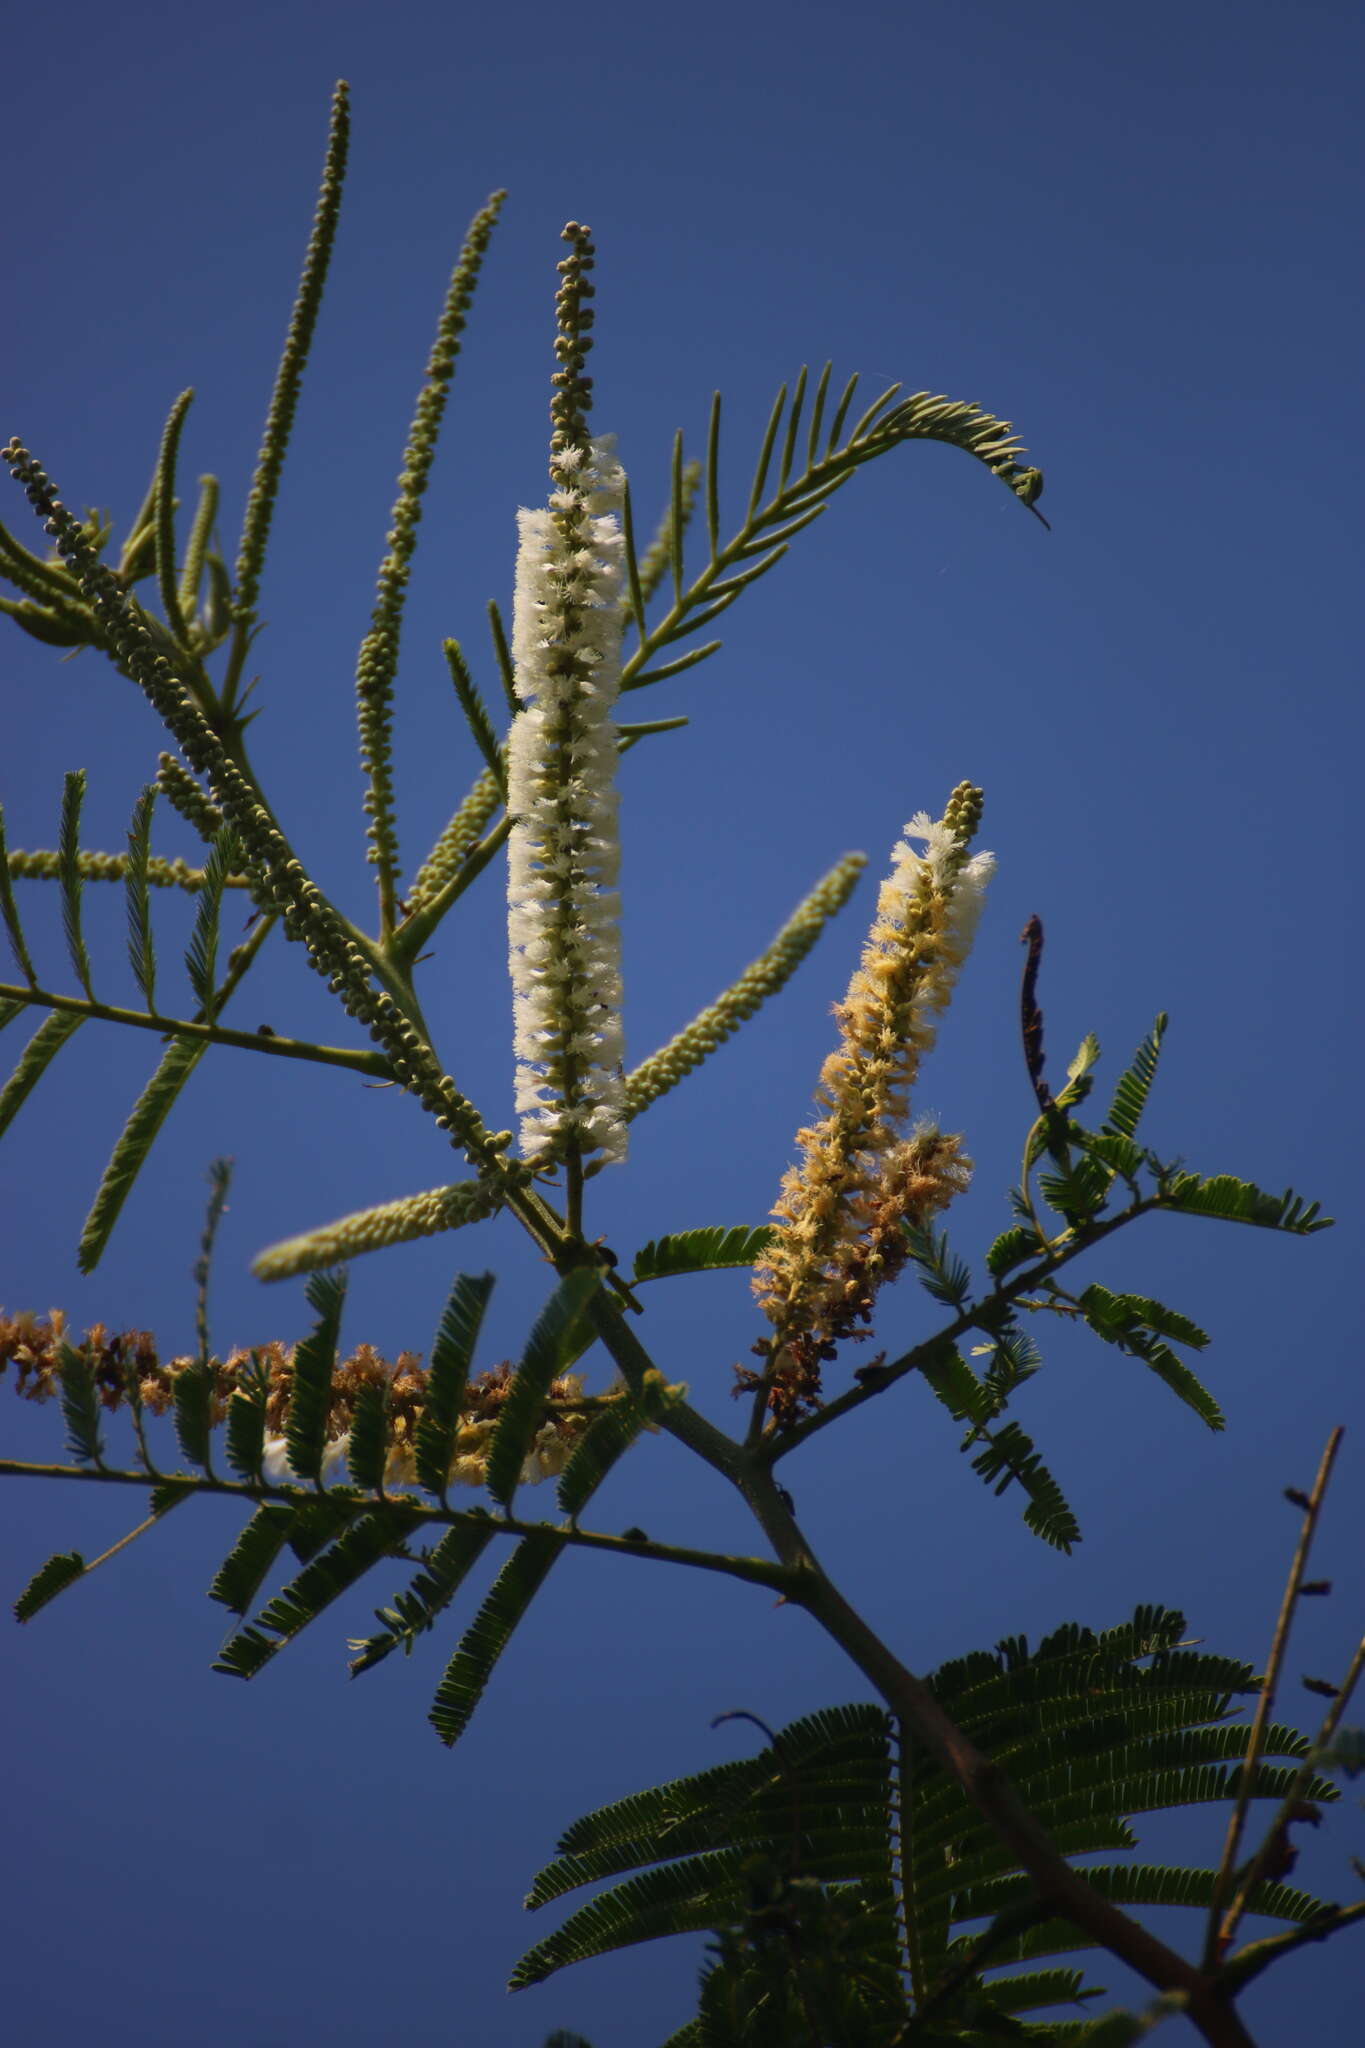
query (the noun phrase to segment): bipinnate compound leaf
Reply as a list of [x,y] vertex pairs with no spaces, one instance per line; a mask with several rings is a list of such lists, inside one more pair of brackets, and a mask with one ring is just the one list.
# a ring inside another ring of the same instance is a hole
[[[953,1776],[920,1745],[906,1744],[892,1765],[893,1722],[879,1707],[855,1706],[808,1717],[784,1729],[760,1754],[633,1794],[574,1823],[526,1899],[532,1909],[608,1878],[625,1879],[599,1894],[520,1960],[510,1987],[536,1984],[566,1965],[665,1935],[742,1926],[755,1868],[859,1892],[871,1908],[883,1907],[890,1960],[898,1964],[897,1923],[907,1930],[915,1995],[930,1991],[977,1949],[983,1920],[1000,1916],[987,1962],[970,1978],[981,2006],[1003,2016],[1093,1994],[1073,1970],[1050,1959],[1090,1948],[1091,1940],[1065,1921],[1039,1916],[1028,1880]],[[949,1662],[927,1681],[942,1707],[984,1755],[1004,1765],[1025,1804],[1053,1839],[1073,1851],[1131,1848],[1132,1814],[1231,1801],[1239,1786],[1247,1729],[1229,1718],[1232,1705],[1256,1689],[1246,1664],[1180,1647],[1186,1624],[1180,1613],[1142,1606],[1127,1623],[1101,1633],[1066,1623],[1032,1649],[1022,1636]],[[1116,1903],[1207,1906],[1213,1872],[1172,1866],[1086,1862],[1086,1877]],[[1282,1797],[1309,1745],[1303,1736],[1278,1726],[1268,1732],[1252,1792],[1266,1802]],[[1321,1905],[1283,1884],[1260,1887],[1254,1909],[1302,1925]],[[1333,1798],[1331,1782],[1318,1778],[1304,1796]],[[867,1922],[873,1959],[880,1933],[875,1909]],[[1056,2041],[1081,2039],[1070,2022]]]

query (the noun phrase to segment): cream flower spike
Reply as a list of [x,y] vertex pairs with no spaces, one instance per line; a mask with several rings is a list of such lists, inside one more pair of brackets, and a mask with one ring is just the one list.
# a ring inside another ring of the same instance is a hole
[[523,1155],[531,1161],[571,1144],[614,1161],[624,1158],[626,1143],[619,926],[615,704],[621,671],[624,477],[610,436],[556,451],[550,509],[520,511],[512,647],[517,695],[524,706],[514,721],[508,747],[509,867],[509,963],[513,989],[516,1098]]

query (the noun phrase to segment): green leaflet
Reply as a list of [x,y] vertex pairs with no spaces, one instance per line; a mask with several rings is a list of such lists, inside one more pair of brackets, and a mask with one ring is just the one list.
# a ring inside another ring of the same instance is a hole
[[423,1411],[417,1427],[414,1449],[419,1484],[444,1502],[463,1396],[483,1315],[495,1283],[492,1272],[476,1276],[458,1274],[446,1304],[431,1351]]
[[143,787],[136,804],[127,837],[128,859],[125,875],[129,957],[133,972],[148,1012],[155,1012],[155,954],[151,921],[148,877],[152,815],[158,790],[154,783]]
[[506,769],[502,751],[485,705],[470,673],[459,642],[451,638],[442,642],[443,650],[460,705],[478,749],[502,799],[506,800]]
[[58,1348],[58,1370],[61,1408],[67,1428],[67,1448],[78,1463],[99,1465],[102,1461],[103,1445],[100,1429],[100,1410],[95,1388],[93,1365],[64,1341]]
[[238,839],[230,826],[224,826],[215,836],[203,870],[203,880],[197,899],[195,922],[185,960],[192,989],[204,1021],[213,1022],[220,1000],[215,988],[217,954],[220,932],[222,900],[228,877],[239,864]]
[[33,986],[37,984],[37,977],[26,943],[14,895],[9,869],[3,806],[0,804],[0,915],[5,925],[10,946],[20,970],[29,984]]
[[392,1607],[375,1610],[376,1619],[384,1626],[378,1634],[350,1645],[360,1653],[349,1665],[353,1677],[374,1666],[398,1648],[410,1655],[418,1635],[430,1631],[494,1536],[493,1520],[481,1511],[448,1529],[409,1585],[395,1596]]
[[661,1278],[723,1268],[752,1267],[772,1238],[772,1225],[726,1227],[704,1227],[651,1240],[636,1255],[632,1276],[633,1285]]
[[661,1374],[646,1373],[640,1399],[628,1391],[596,1415],[574,1447],[558,1483],[557,1498],[561,1510],[575,1522],[603,1479],[649,1424],[658,1421],[670,1405]]
[[282,1505],[262,1505],[241,1532],[232,1550],[220,1568],[210,1588],[209,1597],[228,1607],[231,1612],[243,1617],[249,1611],[267,1574],[284,1546],[295,1522],[297,1509]]
[[80,819],[87,778],[83,771],[69,771],[65,776],[59,830],[59,857],[58,878],[61,897],[63,930],[74,972],[87,998],[94,1000],[89,960],[83,936],[81,910],[83,880],[80,870]]
[[552,1531],[524,1537],[504,1564],[471,1625],[467,1628],[437,1690],[429,1718],[445,1746],[452,1747],[464,1731],[484,1691],[496,1663],[518,1623],[564,1548],[563,1540]]
[[0,1095],[0,1136],[5,1132],[55,1056],[85,1020],[79,1014],[68,1011],[53,1011],[47,1016],[29,1041],[18,1063]]
[[81,1553],[73,1551],[69,1553],[58,1553],[49,1558],[29,1582],[14,1604],[15,1619],[21,1623],[29,1620],[60,1593],[84,1575],[86,1567]]
[[184,646],[188,645],[187,625],[180,604],[177,580],[174,516],[176,507],[176,477],[178,450],[186,416],[194,395],[192,390],[185,390],[174,402],[164,427],[158,453],[155,476],[155,562],[159,594],[167,626],[177,642]]
[[[822,451],[820,443],[830,366],[826,365],[818,384],[799,464],[797,460],[807,376],[803,369],[789,395],[786,385],[779,390],[762,440],[744,520],[732,539],[721,545],[718,520],[719,404],[712,404],[706,472],[708,546],[706,566],[689,587],[684,588],[682,546],[688,467],[683,463],[681,437],[675,440],[670,507],[659,552],[660,574],[671,571],[675,591],[669,611],[652,630],[645,626],[643,567],[636,558],[632,525],[627,557],[631,615],[639,630],[639,643],[623,669],[622,690],[640,687],[664,671],[649,666],[661,649],[699,630],[728,606],[749,582],[783,558],[789,538],[812,521],[860,465],[911,439],[943,440],[977,457],[1014,491],[1022,452],[1009,427],[974,405],[959,404],[923,391],[902,399],[900,384],[889,385],[844,433],[859,379],[853,376],[841,396]],[[776,451],[777,475],[771,495],[764,497]]]
[[1081,1536],[1080,1527],[1052,1475],[1048,1472],[1030,1439],[1013,1423],[1005,1423],[993,1434],[986,1437],[985,1446],[972,1461],[972,1467],[1000,1496],[1016,1480],[1029,1499],[1023,1517],[1025,1524],[1046,1542],[1068,1553]]
[[[413,1510],[392,1504],[381,1511],[361,1513],[349,1522],[257,1616],[255,1623],[229,1637],[212,1669],[231,1675],[251,1678],[310,1622],[381,1560],[399,1550],[419,1518]],[[275,1537],[288,1540],[290,1527],[279,1524],[261,1529],[239,1561],[223,1593],[214,1592],[237,1612],[250,1574],[257,1573],[257,1584],[280,1549]],[[245,1535],[260,1522],[258,1514]],[[215,1588],[224,1580],[221,1572]]]
[[280,1648],[383,1558],[392,1555],[421,1518],[412,1511],[396,1504],[358,1517],[258,1614],[257,1623],[280,1637]]
[[334,91],[324,167],[310,238],[290,320],[285,346],[278,366],[257,463],[250,487],[236,563],[237,603],[240,617],[254,619],[260,579],[280,476],[336,234],[349,142],[349,92],[343,81]]
[[372,1383],[365,1383],[357,1390],[347,1444],[347,1466],[352,1483],[364,1492],[381,1492],[388,1451],[386,1393]]
[[500,1505],[509,1509],[521,1476],[522,1467],[541,1424],[545,1397],[552,1382],[560,1374],[585,1317],[586,1305],[601,1282],[595,1269],[581,1268],[563,1278],[534,1325],[500,1413],[488,1450],[486,1484],[491,1497]]
[[306,1286],[307,1301],[319,1319],[311,1332],[297,1347],[294,1358],[292,1394],[286,1433],[288,1463],[299,1479],[318,1481],[326,1443],[326,1429],[340,1324],[346,1289],[345,1269],[314,1274]]
[[1116,1294],[1099,1284],[1092,1284],[1077,1298],[1089,1326],[1099,1337],[1140,1359],[1216,1432],[1225,1426],[1222,1411],[1211,1394],[1162,1339],[1167,1336],[1200,1350],[1210,1342],[1206,1333],[1187,1318],[1146,1297],[1130,1294]]
[[998,1280],[1015,1267],[1042,1252],[1037,1231],[1030,1226],[1019,1225],[1011,1227],[996,1237],[987,1252],[985,1262],[992,1277]]
[[1333,1219],[1318,1216],[1319,1203],[1307,1204],[1290,1189],[1279,1197],[1271,1196],[1253,1184],[1225,1174],[1204,1179],[1193,1173],[1176,1173],[1164,1183],[1160,1195],[1161,1206],[1171,1210],[1306,1235],[1332,1226]]
[[211,1472],[212,1404],[212,1379],[206,1365],[197,1362],[177,1373],[173,1384],[174,1418],[177,1439],[183,1455],[191,1462]]
[[950,1252],[946,1232],[935,1231],[932,1227],[917,1228],[902,1220],[902,1226],[912,1259],[920,1269],[921,1284],[933,1298],[956,1310],[963,1309],[970,1292],[971,1272],[965,1261]]
[[250,1370],[239,1374],[238,1383],[228,1401],[225,1432],[227,1460],[230,1468],[240,1477],[253,1484],[260,1481],[266,1429],[266,1403],[268,1392],[268,1377],[258,1354],[254,1354]]
[[1129,1067],[1118,1080],[1108,1114],[1101,1128],[1107,1134],[1134,1139],[1155,1076],[1162,1042],[1169,1020],[1164,1012],[1157,1016],[1151,1031],[1139,1046]]
[[173,1038],[130,1114],[103,1175],[83,1227],[76,1260],[82,1273],[91,1273],[100,1260],[129,1193],[171,1109],[208,1048],[209,1041],[201,1039]]

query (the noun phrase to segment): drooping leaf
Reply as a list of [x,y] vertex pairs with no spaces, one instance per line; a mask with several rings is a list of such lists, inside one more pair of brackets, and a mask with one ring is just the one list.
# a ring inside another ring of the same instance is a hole
[[92,1273],[102,1256],[126,1200],[174,1104],[208,1048],[209,1040],[181,1037],[169,1042],[157,1067],[133,1107],[104,1172],[83,1227],[77,1251],[77,1263],[82,1273]]
[[417,1476],[422,1487],[444,1501],[460,1412],[483,1314],[495,1283],[492,1272],[476,1276],[460,1274],[455,1280],[431,1350],[422,1415],[417,1428],[414,1447]]
[[56,1055],[85,1020],[80,1014],[69,1011],[53,1011],[44,1020],[30,1039],[18,1063],[0,1095],[0,1136],[4,1133]]
[[1108,1114],[1101,1128],[1106,1133],[1134,1139],[1156,1073],[1161,1045],[1169,1020],[1164,1012],[1156,1017],[1152,1030],[1139,1046],[1129,1067],[1118,1080]]
[[544,1401],[552,1381],[564,1370],[565,1361],[578,1330],[586,1319],[586,1306],[601,1282],[595,1269],[581,1267],[564,1277],[536,1321],[500,1411],[488,1449],[486,1482],[489,1493],[503,1508],[510,1508],[527,1455],[544,1418]]
[[1141,1360],[1213,1430],[1220,1431],[1226,1423],[1217,1401],[1163,1340],[1166,1335],[1200,1349],[1209,1342],[1206,1333],[1188,1319],[1145,1296],[1114,1293],[1095,1282],[1077,1297],[1088,1325],[1098,1336]]
[[632,1277],[633,1285],[654,1279],[723,1268],[752,1267],[770,1242],[774,1233],[772,1225],[740,1226],[704,1227],[651,1240],[636,1255]]
[[407,1588],[396,1594],[392,1607],[375,1610],[376,1618],[382,1625],[380,1632],[351,1646],[359,1652],[349,1665],[353,1676],[361,1674],[401,1647],[405,1655],[411,1654],[418,1636],[432,1629],[491,1540],[495,1531],[491,1517],[483,1515],[464,1520],[448,1529]]
[[306,1288],[308,1303],[319,1319],[307,1337],[297,1346],[294,1357],[290,1409],[285,1433],[289,1466],[300,1479],[318,1481],[326,1445],[326,1433],[339,1331],[346,1290],[346,1270],[312,1274]]
[[919,1371],[921,1377],[955,1420],[982,1424],[988,1419],[990,1411],[989,1397],[978,1376],[956,1348],[949,1344],[939,1344],[922,1362]]
[[1333,1219],[1318,1216],[1319,1203],[1307,1204],[1291,1190],[1276,1198],[1254,1185],[1226,1174],[1204,1179],[1193,1173],[1177,1173],[1166,1182],[1161,1193],[1162,1206],[1171,1210],[1306,1235],[1331,1226]]
[[155,1011],[155,954],[151,920],[148,872],[152,816],[158,791],[155,784],[149,784],[140,791],[127,837],[128,855],[125,879],[130,964],[148,1012]]
[[1079,1525],[1056,1482],[1043,1463],[1031,1440],[1013,1423],[1008,1421],[986,1439],[984,1447],[972,1461],[973,1469],[1001,1495],[1016,1481],[1029,1498],[1024,1513],[1024,1523],[1047,1543],[1068,1553],[1081,1536]]
[[486,1687],[499,1656],[565,1546],[552,1531],[522,1538],[504,1565],[445,1671],[428,1716],[445,1746],[452,1747],[464,1731]]
[[22,1623],[30,1619],[60,1593],[84,1575],[85,1561],[81,1553],[74,1551],[69,1553],[58,1553],[49,1558],[34,1576],[15,1602],[14,1611],[16,1620]]
[[59,862],[58,877],[61,896],[63,929],[73,969],[87,998],[94,1000],[89,960],[82,931],[81,904],[83,881],[80,870],[80,820],[86,784],[85,771],[68,771],[65,777],[59,831]]

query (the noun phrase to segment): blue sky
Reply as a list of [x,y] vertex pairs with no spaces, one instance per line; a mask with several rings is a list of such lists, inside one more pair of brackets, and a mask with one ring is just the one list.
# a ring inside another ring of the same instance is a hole
[[[1359,19],[1339,6],[695,5],[685,11],[255,5],[216,11],[74,3],[11,28],[7,179],[27,200],[9,252],[8,416],[75,504],[136,510],[170,401],[195,385],[181,474],[217,473],[234,536],[310,216],[333,80],[351,80],[355,127],[346,210],[266,572],[254,759],[304,855],[350,914],[369,916],[351,689],[413,395],[464,225],[494,185],[511,194],[483,275],[426,512],[405,632],[397,753],[404,854],[415,865],[476,770],[438,650],[455,633],[492,693],[483,606],[510,597],[515,507],[542,499],[558,228],[577,216],[598,238],[597,409],[651,518],[677,427],[698,450],[712,388],[725,391],[725,506],[738,511],[772,392],[805,361],[975,400],[1013,420],[1045,473],[1050,536],[976,465],[941,447],[910,448],[863,472],[725,623],[722,655],[635,703],[692,721],[623,768],[627,1041],[634,1062],[731,980],[841,852],[865,849],[870,878],[783,998],[635,1129],[629,1166],[595,1181],[593,1225],[624,1253],[662,1230],[763,1219],[788,1158],[889,849],[909,815],[978,780],[1000,869],[977,945],[919,1099],[967,1137],[978,1171],[952,1236],[977,1255],[1000,1225],[1030,1108],[1014,1023],[1021,924],[1037,911],[1049,935],[1043,988],[1054,1067],[1093,1029],[1112,1076],[1162,1007],[1173,1022],[1150,1132],[1157,1149],[1320,1199],[1340,1226],[1307,1242],[1160,1218],[1095,1257],[1089,1276],[1164,1298],[1214,1331],[1201,1371],[1229,1415],[1217,1438],[1118,1355],[1056,1337],[1018,1411],[1079,1511],[1086,1539],[1071,1559],[1046,1549],[964,1469],[948,1419],[910,1382],[787,1467],[801,1516],[827,1565],[913,1668],[1070,1618],[1108,1626],[1145,1599],[1183,1608],[1193,1635],[1254,1661],[1264,1654],[1296,1525],[1280,1489],[1308,1482],[1331,1423],[1349,1427],[1317,1560],[1338,1591],[1304,1615],[1281,1711],[1310,1722],[1298,1674],[1339,1672],[1360,1630],[1359,1125],[1354,1084],[1358,625],[1347,582],[1359,539]],[[203,1593],[235,1525],[215,1504],[189,1508],[9,1641],[4,1709],[14,1780],[5,2003],[22,2040],[283,2045],[310,2028],[340,2044],[534,2048],[559,2024],[606,2048],[643,2048],[686,2017],[698,1955],[686,1945],[584,1969],[509,2001],[506,1972],[543,1925],[518,1913],[524,1887],[570,1819],[605,1799],[737,1752],[745,1724],[707,1725],[732,1706],[781,1722],[864,1689],[811,1627],[750,1589],[578,1556],[560,1567],[460,1749],[446,1756],[423,1720],[449,1641],[350,1686],[343,1645],[394,1587],[376,1580],[247,1690],[209,1673],[221,1619]],[[261,1290],[247,1264],[272,1239],[451,1177],[450,1156],[410,1102],[322,1071],[222,1051],[201,1066],[94,1276],[76,1275],[74,1244],[105,1158],[155,1056],[144,1037],[87,1026],[5,1141],[2,1300],[188,1343],[206,1163],[237,1158],[211,1303],[220,1346],[303,1333],[302,1286]],[[88,769],[87,843],[115,849],[162,740],[150,711],[89,654],[70,664],[14,633],[2,646],[10,845],[52,845],[63,769]],[[425,1350],[453,1269],[498,1269],[485,1363],[517,1350],[547,1278],[507,1224],[356,1265],[346,1335]],[[512,1101],[501,905],[492,878],[441,934],[423,994],[455,1080],[501,1125]],[[742,1275],[682,1282],[652,1305],[647,1339],[717,1421],[756,1328]],[[649,1441],[602,1496],[602,1523],[715,1546],[750,1542],[726,1497],[667,1440]],[[103,1549],[136,1517],[112,1492],[14,1482],[0,1490],[10,1594],[54,1548]],[[1348,1938],[1263,1982],[1246,2011],[1265,2043],[1293,2038],[1304,1998],[1322,2048],[1352,2040],[1360,1950]],[[246,1024],[341,1038],[324,989],[278,944],[241,1002]],[[1355,1897],[1361,1818],[1351,1789],[1297,1874],[1327,1896]],[[120,898],[89,890],[101,985],[128,1001]],[[8,1403],[15,1455],[58,1456],[59,1418]],[[55,905],[23,897],[44,968],[67,986]],[[879,1330],[897,1348],[930,1325],[907,1282]],[[1178,1840],[1191,1860],[1217,1856],[1213,1814]],[[158,904],[169,975],[185,908]]]

